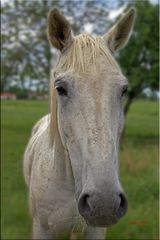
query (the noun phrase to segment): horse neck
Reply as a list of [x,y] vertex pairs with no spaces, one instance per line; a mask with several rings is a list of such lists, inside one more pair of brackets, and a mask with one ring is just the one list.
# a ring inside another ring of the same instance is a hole
[[72,169],[70,159],[67,150],[65,150],[64,146],[63,146],[59,132],[57,132],[55,136],[54,147],[54,168],[55,172],[54,174],[56,175],[56,179],[60,184],[60,182],[66,186],[64,187],[68,187],[71,191],[72,188],[74,191],[74,181]]

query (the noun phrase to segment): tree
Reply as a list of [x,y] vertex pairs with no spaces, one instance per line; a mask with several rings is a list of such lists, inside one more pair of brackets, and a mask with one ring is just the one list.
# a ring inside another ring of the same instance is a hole
[[46,14],[49,8],[49,6],[47,10],[47,4],[50,2],[42,1],[37,1],[36,3],[31,1],[21,1],[15,0],[12,2],[7,2],[5,6],[2,7],[2,70],[1,91],[5,90],[13,84],[18,85],[21,89],[25,89],[27,84],[29,88],[36,83],[39,87],[41,84],[44,90],[46,90],[48,84],[47,80],[49,75],[50,64],[51,58],[51,50],[47,40],[46,31],[46,23],[45,19],[48,18]]
[[127,95],[127,99],[125,107],[125,113],[126,115],[132,102],[147,86],[153,90],[159,89],[158,88],[159,83],[158,78],[159,75],[158,56],[159,49],[158,48],[159,44],[158,39],[158,31],[159,33],[158,25],[159,27],[158,20],[158,5],[152,5],[149,1],[135,1],[134,5],[135,5],[137,12],[137,17],[134,29],[133,34],[128,44],[128,46],[121,51],[118,57],[119,62],[125,74],[128,78],[129,82],[129,87]]
[[[86,23],[92,24],[93,30],[92,34],[103,35],[107,30],[109,23],[107,17],[109,12],[109,8],[113,5],[113,1],[67,1],[62,0],[56,1],[43,0],[27,1],[14,0],[8,1],[2,6],[1,14],[2,26],[2,41],[1,90],[6,90],[12,86],[16,86],[22,89],[30,89],[34,87],[38,90],[47,91],[50,72],[56,58],[56,54],[53,48],[51,48],[48,42],[46,32],[48,10],[58,6],[71,22],[74,33],[77,34],[84,31],[84,27]],[[154,89],[158,89],[158,5],[152,5],[148,0],[144,1],[138,1],[132,2],[137,9],[137,18],[133,34],[129,43],[119,54],[118,59],[123,70],[129,81],[129,86],[125,111],[127,113],[131,103],[143,90],[146,86]],[[123,2],[125,0],[119,0],[119,7]]]

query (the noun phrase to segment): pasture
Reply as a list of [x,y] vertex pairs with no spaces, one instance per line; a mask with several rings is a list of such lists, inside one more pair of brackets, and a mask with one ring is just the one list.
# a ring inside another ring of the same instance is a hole
[[[126,119],[126,129],[124,138],[120,153],[120,176],[129,201],[129,208],[127,213],[123,219],[116,225],[108,229],[107,235],[107,239],[158,239],[158,102],[139,100],[134,102]],[[31,129],[33,125],[38,119],[49,111],[48,102],[38,101],[2,101],[1,137],[1,225],[1,239],[29,239],[31,231],[31,217],[29,216],[27,196],[27,190],[23,180],[22,165],[22,158],[26,144],[29,138]]]

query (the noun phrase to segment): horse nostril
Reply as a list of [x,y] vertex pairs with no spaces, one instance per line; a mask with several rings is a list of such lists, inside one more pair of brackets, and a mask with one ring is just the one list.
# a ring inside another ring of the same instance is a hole
[[121,194],[119,195],[120,199],[120,207],[123,208],[125,207],[126,201],[126,200],[123,194]]
[[126,198],[124,194],[120,193],[122,194],[119,194],[120,202],[119,207],[116,214],[118,218],[121,218],[126,212],[128,207],[128,203]]
[[89,202],[89,198],[90,198],[89,194],[84,194],[80,197],[78,205],[79,211],[82,215],[85,214],[89,213],[91,209]]

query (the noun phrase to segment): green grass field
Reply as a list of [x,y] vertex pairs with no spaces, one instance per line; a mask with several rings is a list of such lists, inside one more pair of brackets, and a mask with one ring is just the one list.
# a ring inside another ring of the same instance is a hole
[[[158,236],[158,102],[136,101],[131,107],[130,111],[127,118],[125,135],[120,154],[120,174],[123,185],[128,197],[129,207],[127,214],[118,224],[108,229],[107,234],[107,239],[159,239]],[[27,194],[27,190],[23,180],[22,167],[22,158],[25,147],[29,138],[31,128],[36,121],[42,116],[48,112],[48,103],[39,101],[2,101],[1,140],[1,216],[1,239],[29,239],[31,235],[31,217],[29,216]]]

